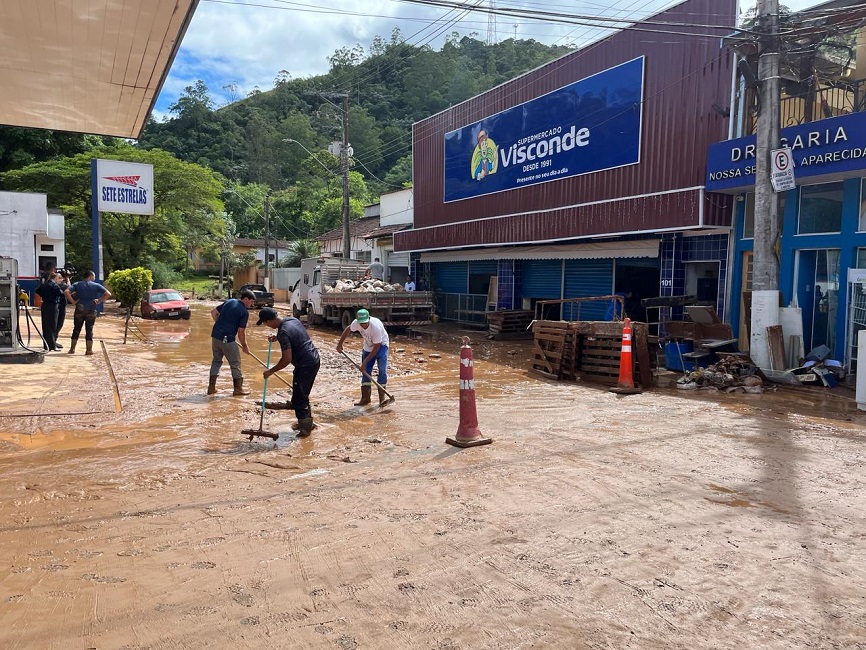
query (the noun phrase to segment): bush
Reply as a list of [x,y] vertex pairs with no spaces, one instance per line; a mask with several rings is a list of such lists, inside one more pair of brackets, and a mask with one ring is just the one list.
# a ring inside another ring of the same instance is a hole
[[163,288],[175,288],[183,278],[182,274],[176,271],[170,266],[162,262],[155,261],[151,261],[149,265],[152,272],[152,288],[158,289]]
[[106,284],[111,291],[114,298],[127,308],[129,314],[134,306],[138,304],[153,283],[153,276],[150,270],[140,267],[130,269],[112,271],[106,280]]

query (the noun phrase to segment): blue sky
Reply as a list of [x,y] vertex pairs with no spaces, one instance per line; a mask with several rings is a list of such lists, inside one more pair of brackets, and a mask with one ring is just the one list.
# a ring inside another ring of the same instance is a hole
[[[339,48],[361,45],[367,50],[376,35],[389,39],[394,27],[400,29],[403,38],[412,44],[429,46],[439,49],[446,36],[455,31],[464,36],[474,32],[482,39],[487,39],[488,17],[485,12],[460,12],[420,6],[399,0],[333,0],[317,4],[309,0],[201,0],[153,112],[154,119],[160,120],[184,89],[200,79],[206,83],[217,106],[244,97],[257,87],[263,91],[273,88],[275,78],[283,69],[296,79],[328,72],[328,58]],[[536,0],[494,0],[497,8],[520,7],[526,9],[638,20],[677,3],[663,0],[604,0],[571,2]],[[604,32],[586,27],[496,16],[497,41],[512,38],[531,38],[547,44],[580,44],[597,39]],[[796,10],[816,4],[808,0],[793,0],[782,4]],[[491,0],[467,0],[467,4],[486,7]],[[225,90],[226,86],[234,86],[237,91]],[[741,1],[743,7],[751,5]]]

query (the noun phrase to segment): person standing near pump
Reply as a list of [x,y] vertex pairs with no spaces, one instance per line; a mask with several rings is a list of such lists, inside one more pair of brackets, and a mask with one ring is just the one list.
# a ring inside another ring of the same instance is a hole
[[[65,322],[67,301],[64,294],[58,307],[57,322],[55,333],[55,346],[58,350],[63,348],[60,344],[56,342],[62,328]],[[70,285],[70,271],[65,268],[58,270],[60,278],[57,282],[62,292],[65,294],[66,289],[68,289]]]
[[98,305],[111,298],[111,292],[105,287],[95,281],[95,274],[92,270],[84,273],[84,279],[72,284],[65,292],[67,301],[75,306],[75,311],[73,317],[73,328],[70,347],[68,353],[73,355],[83,325],[85,330],[86,355],[93,355],[93,329],[98,313]]
[[238,299],[229,299],[211,310],[211,316],[214,321],[211,336],[213,358],[210,368],[210,374],[207,395],[216,394],[216,383],[224,356],[229,364],[233,381],[233,396],[250,395],[250,390],[244,387],[240,351],[250,354],[245,335],[245,330],[249,317],[249,310],[255,302],[255,294],[249,290],[242,290]]
[[[367,309],[359,309],[356,314],[356,319],[343,331],[336,347],[337,351],[343,353],[343,344],[351,332],[359,332],[363,338],[361,366],[367,376],[362,375],[361,382],[361,400],[354,406],[365,406],[371,403],[372,384],[368,376],[371,376],[374,364],[378,366],[378,373],[377,382],[384,387],[387,383],[387,375],[389,336],[381,320],[375,317],[371,317]],[[379,395],[379,405],[383,406],[390,401],[383,388],[377,387]]]
[[64,293],[59,284],[62,280],[61,276],[57,273],[53,273],[43,281],[36,290],[42,301],[40,309],[43,340],[49,351],[59,351],[62,347],[57,343],[58,329],[58,314],[66,300]]
[[315,427],[312,416],[310,404],[310,394],[320,367],[320,356],[307,331],[298,319],[290,316],[281,319],[275,309],[265,307],[260,311],[257,325],[263,324],[278,331],[268,337],[268,341],[278,341],[283,354],[274,366],[263,371],[263,379],[267,378],[291,364],[294,365],[291,401],[286,404],[265,404],[266,408],[290,408],[294,410],[297,420],[298,437],[308,437]]

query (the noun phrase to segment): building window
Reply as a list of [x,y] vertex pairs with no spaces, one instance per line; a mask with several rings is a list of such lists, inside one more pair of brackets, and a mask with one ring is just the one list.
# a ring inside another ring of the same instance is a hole
[[856,263],[855,267],[859,269],[866,269],[866,248],[858,248],[857,251]]
[[754,239],[754,221],[755,199],[755,193],[747,193],[745,196],[744,221],[743,234],[743,239]]
[[372,251],[357,251],[356,254],[356,260],[368,263],[372,262],[371,257]]
[[837,233],[841,231],[843,194],[843,182],[821,184],[800,187],[800,206],[798,222],[798,234]]
[[[860,203],[859,220],[858,231],[862,232],[866,231],[866,179],[861,179],[860,198]],[[866,268],[865,267],[858,264],[858,268]],[[859,258],[859,252],[858,254],[858,260]]]
[[[754,233],[755,197],[755,193],[747,193],[745,196],[744,221],[743,228],[743,239],[754,239]],[[785,208],[786,204],[786,193],[777,194],[778,198],[778,212],[780,219],[784,219]]]
[[53,252],[54,250],[54,245],[52,244],[41,244],[39,249],[43,252]]

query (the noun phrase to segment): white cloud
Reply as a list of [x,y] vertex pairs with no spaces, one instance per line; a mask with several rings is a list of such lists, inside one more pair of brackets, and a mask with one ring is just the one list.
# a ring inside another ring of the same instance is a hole
[[[268,91],[281,70],[287,70],[293,79],[326,73],[329,68],[328,58],[338,49],[360,43],[366,50],[376,35],[389,39],[393,28],[399,27],[403,37],[413,44],[429,43],[437,49],[451,32],[457,31],[464,35],[474,32],[484,39],[487,34],[487,15],[483,13],[448,12],[442,9],[425,8],[396,0],[334,0],[316,5],[314,0],[248,0],[256,4],[236,4],[247,0],[229,0],[225,2],[201,0],[157,103],[158,110],[164,113],[183,91],[199,79],[205,81],[216,104],[222,105],[231,99],[223,87],[230,84],[237,86],[237,99],[245,96],[256,87]],[[581,26],[522,20],[515,26],[514,21],[499,15],[496,20],[497,38],[531,38],[549,44],[580,43],[597,32]],[[615,0],[604,4],[587,0],[566,10],[576,14],[613,16],[636,20],[677,2],[650,0],[635,10],[633,0]],[[499,0],[497,7],[518,6],[534,10],[563,11],[562,4]],[[795,10],[814,5],[810,0],[792,0],[783,4]]]

